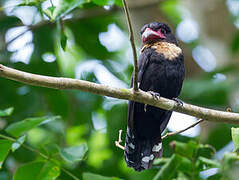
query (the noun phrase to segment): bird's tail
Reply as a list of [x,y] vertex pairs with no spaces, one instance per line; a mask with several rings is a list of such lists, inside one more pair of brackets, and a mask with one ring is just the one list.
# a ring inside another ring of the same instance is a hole
[[161,137],[160,137],[156,139],[139,139],[135,137],[133,132],[128,128],[127,127],[127,131],[125,145],[125,149],[124,154],[126,162],[128,166],[133,168],[137,171],[139,171],[152,168],[153,162],[155,158],[158,158],[162,156],[162,142]]

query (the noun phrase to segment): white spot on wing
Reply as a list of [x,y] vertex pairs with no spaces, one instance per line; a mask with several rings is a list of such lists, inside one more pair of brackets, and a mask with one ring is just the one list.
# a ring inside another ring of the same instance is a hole
[[131,143],[129,145],[127,145],[133,149],[135,149],[135,145]]
[[[132,138],[134,139],[134,135],[130,132],[129,127],[127,127],[127,134],[129,138]],[[131,137],[131,136],[132,136],[133,137]]]
[[152,151],[155,152],[159,152],[162,148],[162,143],[157,144],[159,145],[154,145]]
[[146,163],[150,162],[149,161],[154,159],[154,155],[152,153],[150,156],[146,156],[142,158],[142,161]]

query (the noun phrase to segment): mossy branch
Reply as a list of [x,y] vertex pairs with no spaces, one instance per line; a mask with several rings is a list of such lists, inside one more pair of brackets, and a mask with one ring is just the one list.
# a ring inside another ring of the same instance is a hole
[[137,91],[133,91],[132,89],[116,88],[105,85],[90,82],[82,80],[74,79],[70,78],[54,77],[39,75],[25,72],[13,69],[0,64],[0,76],[30,85],[50,88],[57,89],[77,89],[86,92],[97,94],[99,95],[112,97],[120,99],[130,100],[142,103],[147,104],[167,110],[175,111],[197,117],[199,119],[215,122],[222,122],[226,123],[239,124],[239,114],[237,113],[215,110],[201,107],[185,103],[183,103],[183,106],[178,106],[178,103],[173,100],[161,97],[157,99],[153,98],[151,94],[141,90]]

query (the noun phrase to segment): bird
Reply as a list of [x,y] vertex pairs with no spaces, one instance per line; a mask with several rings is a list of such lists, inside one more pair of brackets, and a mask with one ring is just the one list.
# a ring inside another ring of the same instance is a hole
[[[167,24],[160,22],[152,22],[143,26],[140,31],[142,40],[142,44],[140,52],[138,70],[138,83],[139,89],[148,92],[153,95],[154,98],[163,97],[173,99],[178,102],[179,105],[183,105],[181,100],[177,99],[181,91],[185,75],[184,57],[182,49],[179,46],[175,36]],[[167,126],[167,125],[172,114],[172,111],[159,108],[129,100],[128,109],[128,116],[127,129],[125,143],[124,155],[127,166],[134,168],[135,171],[140,171],[152,168],[154,159],[162,157],[162,143],[161,134]],[[133,76],[131,79],[131,88],[133,83]]]

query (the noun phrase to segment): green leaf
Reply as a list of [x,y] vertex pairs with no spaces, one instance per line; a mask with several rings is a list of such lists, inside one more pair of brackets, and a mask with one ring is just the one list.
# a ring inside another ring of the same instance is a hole
[[94,3],[101,6],[108,5],[109,1],[110,0],[92,0]]
[[37,6],[41,4],[41,3],[45,1],[46,0],[24,0],[23,3],[18,4],[18,6]]
[[182,157],[182,160],[179,167],[178,166],[178,170],[189,174],[193,171],[193,164],[191,160],[185,157],[180,156]]
[[114,3],[119,6],[123,6],[122,1],[123,0],[114,0]]
[[115,177],[106,177],[99,175],[91,173],[83,173],[83,180],[121,180],[119,178]]
[[176,0],[169,0],[167,1],[161,2],[160,5],[162,7],[160,7],[163,13],[166,14],[169,19],[172,23],[177,24],[180,22],[181,22],[182,17],[180,16],[182,16],[180,11],[178,7],[179,7],[179,5],[180,1]]
[[34,180],[55,180],[60,174],[60,168],[52,162],[39,161],[37,162],[32,162],[19,167],[14,175],[13,180]]
[[60,38],[60,43],[63,50],[65,51],[67,43],[67,37],[64,31],[62,30],[61,29]]
[[159,159],[155,159],[153,163],[153,165],[162,165],[166,163],[171,159],[169,158],[157,158]]
[[175,154],[171,157],[170,161],[167,162],[159,171],[156,175],[153,180],[171,180],[174,174],[174,173],[181,163],[183,159],[180,155]]
[[70,163],[73,163],[78,162],[83,160],[88,150],[88,148],[86,144],[81,144],[83,145],[75,146],[63,149],[59,149],[60,154],[62,158],[66,161]]
[[2,139],[0,141],[0,168],[1,168],[4,161],[8,153],[11,148],[12,142],[8,140]]
[[206,170],[212,168],[220,168],[221,166],[221,164],[216,160],[209,159],[204,157],[199,157],[196,163],[196,166],[198,170],[203,171],[201,170]]
[[234,162],[239,161],[239,157],[236,153],[226,152],[224,155],[223,159],[223,163],[224,169],[230,169],[230,167]]
[[28,131],[33,128],[37,127],[39,125],[47,123],[51,121],[56,120],[60,118],[60,116],[54,116],[48,117],[50,116],[43,116],[45,117],[40,117],[28,118],[22,121],[14,123],[10,125],[6,128],[6,132],[12,135],[13,136],[18,137],[22,135],[24,133]]
[[174,149],[176,153],[180,154],[181,155],[190,159],[192,158],[194,154],[196,149],[200,147],[199,146],[196,142],[192,141],[187,142],[189,143],[184,143],[176,141],[174,141],[173,146]]
[[12,153],[13,152],[19,148],[25,141],[26,139],[26,135],[22,135],[24,136],[19,137],[16,142],[13,143],[11,149],[12,149]]
[[43,12],[50,18],[51,18],[52,21],[54,21],[58,19],[62,16],[64,16],[74,9],[81,5],[82,5],[87,2],[89,2],[89,0],[61,0],[59,5],[55,8],[53,9],[49,9]]
[[239,150],[239,128],[231,128],[232,140],[234,144],[234,151],[238,152]]
[[215,174],[207,178],[207,180],[217,180],[222,179],[222,174],[218,173],[216,174]]
[[8,108],[4,110],[0,110],[0,117],[3,116],[9,116],[13,113],[14,109],[15,108],[12,107]]
[[50,19],[54,19],[53,18],[54,11],[56,7],[54,6],[52,6],[43,11],[43,13],[46,13],[44,14],[50,18]]

